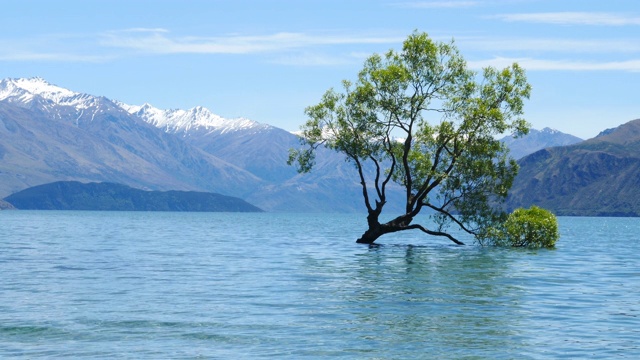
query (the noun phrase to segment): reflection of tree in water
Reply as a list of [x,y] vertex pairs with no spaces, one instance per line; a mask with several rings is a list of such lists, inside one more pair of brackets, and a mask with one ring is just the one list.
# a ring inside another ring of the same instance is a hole
[[423,348],[445,353],[457,352],[460,356],[472,349],[477,356],[484,350],[490,352],[500,349],[518,347],[517,334],[513,329],[518,327],[521,311],[518,307],[519,290],[509,279],[509,263],[508,252],[493,249],[489,251],[476,248],[443,248],[404,246],[371,247],[369,252],[358,257],[358,265],[355,279],[358,284],[350,295],[345,292],[346,300],[354,305],[350,310],[353,316],[354,331],[361,332],[363,337],[386,344],[393,342],[409,348]]

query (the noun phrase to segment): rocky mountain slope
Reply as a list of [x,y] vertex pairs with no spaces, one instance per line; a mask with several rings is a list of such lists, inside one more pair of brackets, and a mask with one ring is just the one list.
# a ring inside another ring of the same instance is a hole
[[186,143],[133,116],[109,99],[76,93],[48,84],[43,79],[5,79],[0,84],[0,197],[31,186],[59,180],[102,181],[115,182],[148,189],[206,190],[237,196],[241,195],[262,184],[261,180],[250,173]]
[[596,137],[574,145],[541,150],[519,160],[520,172],[511,190],[508,205],[511,209],[522,206],[527,207],[533,204],[547,208],[559,215],[594,216],[640,216],[640,118],[606,131]]
[[150,190],[190,190],[214,192],[243,198],[268,211],[361,211],[362,203],[355,172],[335,153],[326,151],[318,157],[319,166],[313,177],[298,175],[293,168],[286,165],[288,149],[299,145],[297,136],[278,128],[244,119],[224,119],[201,107],[185,110],[160,110],[149,105],[131,106],[102,97],[76,93],[48,83],[42,78],[26,79],[3,79],[0,84],[0,197],[32,186],[62,180],[74,180],[86,182],[113,182]]
[[268,125],[255,122],[244,118],[232,119],[225,119],[202,107],[198,107],[188,110],[163,110],[155,108],[147,103],[142,106],[133,106],[121,104],[123,108],[146,122],[180,138],[185,142],[248,171],[262,179],[272,182],[279,182],[294,177],[296,173],[294,168],[286,165],[288,150],[300,144],[296,136],[284,130]]
[[583,139],[547,127],[541,130],[531,129],[527,135],[519,138],[515,138],[512,136],[506,136],[500,140],[503,142],[509,147],[511,156],[516,159],[520,159],[525,156],[545,148],[571,145],[583,141]]

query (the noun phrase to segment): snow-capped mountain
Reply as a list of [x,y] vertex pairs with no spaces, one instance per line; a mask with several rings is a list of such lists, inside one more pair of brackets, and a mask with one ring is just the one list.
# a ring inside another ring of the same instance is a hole
[[155,190],[193,190],[217,192],[227,195],[241,196],[262,183],[255,175],[185,142],[176,136],[165,132],[129,113],[114,102],[104,97],[78,93],[50,84],[39,78],[25,79],[7,79],[0,81],[0,184],[0,193],[9,194],[27,187],[53,181],[66,180],[93,181],[108,181]]
[[60,105],[81,105],[81,101],[77,98],[79,94],[69,90],[53,85],[38,77],[26,79],[22,78],[14,79],[3,79],[0,83],[0,100],[4,100],[8,99],[13,102],[19,102],[26,103],[32,100],[36,95]]
[[164,110],[156,108],[147,103],[141,106],[129,105],[122,103],[117,103],[124,109],[130,113],[141,118],[145,121],[167,132],[186,135],[196,132],[201,133],[208,133],[214,131],[221,133],[245,130],[255,130],[253,131],[265,130],[271,127],[245,118],[227,119],[211,112],[209,109],[199,106],[187,110],[179,109],[170,109]]
[[86,94],[78,93],[49,83],[43,79],[38,77],[26,79],[25,78],[11,79],[4,79],[0,81],[0,101],[6,101],[12,103],[25,105],[39,99],[43,100],[48,103],[60,106],[73,107],[79,110],[83,110],[98,106],[107,99],[103,97],[98,97]]
[[67,107],[66,111],[72,108],[81,114],[87,110],[101,111],[100,107],[106,105],[118,107],[131,114],[142,119],[146,122],[169,133],[188,135],[194,133],[206,133],[214,131],[221,133],[244,130],[251,130],[256,131],[269,129],[271,126],[243,118],[227,119],[215,114],[206,108],[199,106],[187,110],[179,109],[170,109],[164,110],[156,108],[147,103],[140,106],[127,104],[118,101],[114,101],[101,97],[76,92],[54,85],[39,77],[32,78],[4,79],[0,81],[0,101],[5,101],[22,106],[28,106],[39,100],[50,107],[57,106]]
[[13,79],[9,78],[0,80],[0,100],[20,107],[39,111],[45,113],[54,118],[63,119],[70,123],[91,122],[100,114],[119,112],[127,112],[115,103],[105,97],[75,92],[52,84],[39,77]]
[[519,138],[515,138],[511,136],[507,136],[501,139],[509,148],[511,155],[516,159],[520,159],[525,156],[545,148],[560,146],[565,146],[577,143],[583,141],[582,139],[569,134],[564,133],[547,127],[541,130],[531,129],[527,135]]
[[296,136],[278,128],[243,118],[227,119],[213,113],[206,108],[199,106],[187,110],[177,109],[162,110],[154,107],[147,103],[141,106],[134,106],[121,103],[117,104],[133,115],[158,128],[168,133],[177,135],[189,144],[242,168],[267,181],[283,181],[296,176],[295,168],[286,165],[289,148],[297,146],[299,143]]
[[132,106],[103,97],[75,92],[49,83],[41,78],[0,80],[0,191],[0,198],[29,187],[54,181],[71,180],[86,182],[108,181],[151,190],[191,190],[215,192],[243,198],[267,211],[305,212],[316,211],[362,211],[361,192],[353,168],[337,153],[327,150],[317,156],[318,165],[312,176],[298,175],[293,167],[285,165],[289,149],[299,145],[298,137],[282,129],[246,119],[225,119],[200,106],[187,110],[161,110],[150,105]]

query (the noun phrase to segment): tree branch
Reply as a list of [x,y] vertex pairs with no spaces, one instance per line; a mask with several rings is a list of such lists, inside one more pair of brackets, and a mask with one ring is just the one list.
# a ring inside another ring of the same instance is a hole
[[360,179],[360,181],[362,188],[363,195],[366,207],[369,212],[373,211],[373,209],[371,205],[367,188],[366,184],[366,180],[363,173],[362,165],[358,157],[346,152],[349,157],[355,162],[358,172]]
[[375,187],[378,197],[381,201],[383,200],[383,196],[379,181],[380,179],[380,173],[381,171],[379,163],[373,156],[374,155],[369,155],[369,157],[373,162],[375,164],[376,170],[375,181],[374,183]]
[[393,149],[389,132],[387,132],[386,137],[386,143],[388,146],[387,151],[391,158],[392,162],[391,167],[390,165],[389,171],[385,179],[382,184],[382,191],[384,195],[385,193],[386,187],[389,182],[392,178],[394,173],[397,162],[396,158],[393,152]]
[[408,226],[404,229],[410,230],[408,229],[418,229],[430,235],[437,236],[441,236],[449,238],[452,241],[458,245],[465,245],[464,243],[456,239],[456,238],[449,234],[444,232],[428,230],[421,225],[417,224],[413,224]]
[[[426,197],[431,191],[441,183],[444,177],[440,176],[431,183],[430,185],[428,181],[425,182],[414,200],[417,203],[412,213],[412,216],[416,216],[420,211]],[[447,147],[448,140],[437,150],[437,157],[432,167],[432,172],[435,172],[435,168],[440,160],[440,155],[443,148],[451,155],[452,155],[450,164],[444,172],[445,176],[446,175],[450,174],[457,160],[457,156],[455,154],[451,154],[450,150]],[[454,149],[456,146],[456,142],[454,137]],[[429,180],[433,177],[429,176]]]
[[478,234],[474,231],[468,228],[451,214],[451,213],[447,211],[442,208],[435,207],[434,205],[427,203],[426,206],[444,215],[448,218],[454,222],[464,231],[472,235],[476,235]]

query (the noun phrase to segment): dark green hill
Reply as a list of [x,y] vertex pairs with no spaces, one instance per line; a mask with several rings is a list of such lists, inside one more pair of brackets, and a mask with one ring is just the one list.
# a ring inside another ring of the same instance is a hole
[[146,191],[129,187],[124,185],[111,183],[82,183],[74,181],[61,181],[32,187],[9,196],[4,200],[14,205],[17,209],[30,210],[82,210],[123,211],[180,211],[203,212],[261,212],[262,210],[238,198],[212,193],[189,191]]
[[520,171],[511,190],[507,205],[510,210],[517,207],[541,206],[563,216],[640,216],[640,119],[624,124],[617,128],[605,131],[598,136],[575,145],[545,149],[525,157],[519,161]]

